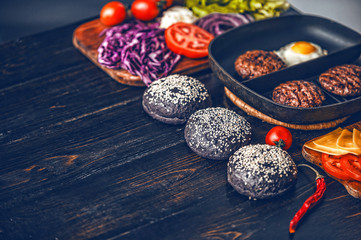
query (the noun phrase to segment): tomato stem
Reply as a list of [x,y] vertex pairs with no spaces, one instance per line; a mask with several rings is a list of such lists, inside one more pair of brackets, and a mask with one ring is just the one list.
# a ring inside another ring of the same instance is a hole
[[285,144],[286,145],[284,140],[282,139],[278,140],[280,141],[274,141],[275,145],[280,148],[283,149],[284,146],[285,148]]
[[161,1],[157,1],[156,6],[157,4],[157,7],[160,12],[163,11],[163,10],[165,7],[167,3],[167,1],[165,0],[159,0]]

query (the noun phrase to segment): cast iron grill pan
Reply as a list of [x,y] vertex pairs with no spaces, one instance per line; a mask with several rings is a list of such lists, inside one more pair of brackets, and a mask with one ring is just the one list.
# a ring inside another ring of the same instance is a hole
[[[348,63],[355,63],[360,65],[361,61],[355,61],[359,58],[361,51],[361,35],[353,30],[331,20],[311,15],[291,15],[254,22],[231,30],[215,38],[209,45],[209,61],[212,69],[225,86],[246,103],[267,115],[275,119],[289,123],[300,124],[319,123],[345,117],[361,110],[361,96],[344,98],[325,92],[326,100],[322,106],[313,108],[298,108],[282,105],[272,101],[271,93],[276,86],[283,82],[291,80],[310,80],[317,84],[317,76],[331,67]],[[316,43],[328,51],[328,55],[296,65],[287,68],[270,74],[246,81],[242,80],[233,67],[237,57],[248,50],[264,50],[271,51],[276,50],[293,41],[307,41]]]

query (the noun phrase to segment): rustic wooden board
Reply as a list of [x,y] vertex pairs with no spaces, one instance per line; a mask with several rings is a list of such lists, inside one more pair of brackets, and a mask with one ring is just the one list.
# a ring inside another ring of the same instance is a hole
[[[104,36],[100,36],[101,32],[106,29],[106,26],[101,23],[98,18],[80,25],[76,28],[73,34],[73,45],[83,53],[87,57],[110,76],[115,80],[120,83],[131,86],[145,86],[140,77],[135,75],[130,74],[127,70],[121,69],[110,69],[100,65],[97,59],[97,50],[104,38]],[[182,57],[180,61],[175,67],[172,73],[189,74],[209,68],[208,62],[208,58],[195,59],[191,59],[186,57]]]
[[[347,181],[336,178],[329,174],[325,171],[327,175],[339,182],[345,187],[348,193],[352,196],[356,198],[361,198],[361,183],[357,181]],[[304,146],[302,148],[302,154],[304,158],[308,161],[324,170],[321,159],[322,153],[309,149]],[[346,127],[347,129],[351,130],[355,128],[359,130],[361,129],[361,122],[357,122],[359,123],[356,123]],[[309,141],[307,142],[310,142],[315,140],[318,138],[316,138]]]

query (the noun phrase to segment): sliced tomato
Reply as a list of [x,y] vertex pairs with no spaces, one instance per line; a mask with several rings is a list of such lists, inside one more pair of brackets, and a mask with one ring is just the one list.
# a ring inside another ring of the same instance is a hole
[[343,169],[340,162],[342,156],[335,156],[323,153],[322,154],[322,164],[325,171],[331,175],[339,179],[346,180],[351,180],[351,178]]
[[343,156],[342,156],[340,161],[342,169],[353,179],[361,182],[361,166],[360,157],[352,154],[348,154]]
[[200,58],[208,56],[208,46],[211,41],[214,37],[212,34],[201,28],[195,25],[187,23],[179,22],[172,25],[165,30],[165,40],[167,45],[170,50],[178,54],[183,55],[190,58]]

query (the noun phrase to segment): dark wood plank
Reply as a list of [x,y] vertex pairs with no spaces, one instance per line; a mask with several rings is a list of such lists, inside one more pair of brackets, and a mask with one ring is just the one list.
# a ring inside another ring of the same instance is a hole
[[1,73],[0,89],[5,87],[23,83],[27,81],[35,81],[40,76],[44,77],[48,74],[53,74],[60,73],[66,69],[89,65],[90,61],[83,61],[87,58],[77,51],[74,51],[74,47],[72,45],[72,39],[64,38],[64,35],[71,36],[76,27],[84,22],[84,20],[73,25],[64,26],[56,31],[46,32],[41,33],[23,38],[0,45],[0,50],[2,54],[0,59]]
[[[188,148],[183,137],[184,125],[173,126],[160,123],[147,116],[140,105],[144,87],[130,87],[117,83],[74,48],[71,40],[73,31],[80,23],[68,26],[1,45],[0,100],[0,239],[288,239],[288,222],[307,198],[315,190],[314,175],[305,169],[300,169],[297,183],[292,190],[277,198],[266,200],[254,201],[238,194],[226,181],[226,163],[202,159]],[[343,186],[331,178],[326,176],[327,188],[324,199],[301,222],[294,239],[361,239],[361,206],[359,200],[349,196]],[[272,125],[250,116],[238,109],[225,97],[222,84],[209,69],[192,74],[206,84],[214,100],[214,105],[231,108],[247,118],[253,127],[252,143],[263,143],[265,135]],[[330,131],[328,130],[311,131],[293,130],[294,143],[289,151],[296,163],[306,163],[301,154],[302,145],[307,141]],[[342,126],[346,126],[361,120],[361,112],[347,120]]]

